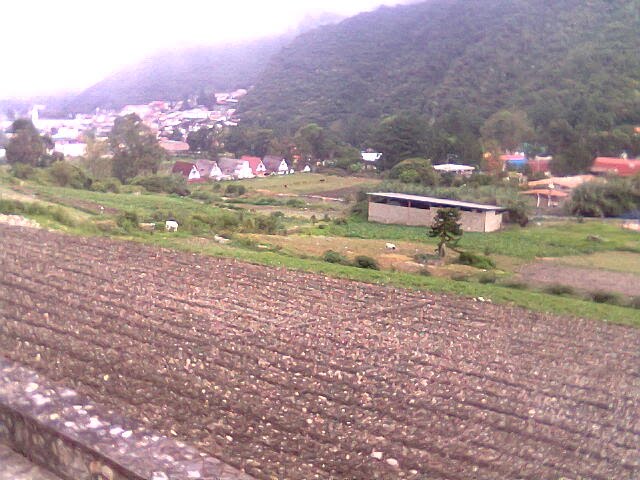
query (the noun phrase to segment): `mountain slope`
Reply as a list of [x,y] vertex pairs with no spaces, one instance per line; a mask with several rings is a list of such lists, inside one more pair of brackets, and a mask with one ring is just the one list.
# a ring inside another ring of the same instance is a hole
[[64,106],[65,110],[73,112],[89,112],[97,107],[110,108],[118,108],[130,103],[144,103],[154,100],[180,100],[186,95],[192,95],[203,89],[221,91],[250,86],[265,67],[270,57],[290,40],[289,36],[278,37],[229,46],[213,47],[201,47],[160,53],[146,59],[139,64],[118,72],[94,85],[80,94],[69,99]]
[[520,108],[526,110],[537,125],[554,118],[567,118],[572,124],[593,113],[596,122],[614,124],[640,121],[640,4],[636,0],[431,0],[420,4],[381,9],[354,17],[336,25],[323,27],[299,36],[275,56],[241,107],[245,118],[272,127],[293,127],[312,121],[339,129],[347,124],[372,122],[381,116],[407,110],[433,118],[460,109],[469,115],[484,118],[503,108]]

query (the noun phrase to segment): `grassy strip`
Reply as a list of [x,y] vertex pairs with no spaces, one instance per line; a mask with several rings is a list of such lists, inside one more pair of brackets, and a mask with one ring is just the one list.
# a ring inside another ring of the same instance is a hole
[[[510,226],[498,232],[490,233],[465,233],[458,244],[461,249],[487,254],[498,254],[530,260],[539,257],[557,257],[586,254],[604,251],[624,250],[640,253],[640,247],[635,233],[626,231],[614,222],[588,221],[581,223],[569,220],[550,225],[537,226],[533,225],[523,228],[516,226]],[[433,243],[427,236],[427,228],[370,223],[352,216],[346,224],[331,223],[320,228],[313,228],[308,231],[313,235],[321,235],[354,238]]]

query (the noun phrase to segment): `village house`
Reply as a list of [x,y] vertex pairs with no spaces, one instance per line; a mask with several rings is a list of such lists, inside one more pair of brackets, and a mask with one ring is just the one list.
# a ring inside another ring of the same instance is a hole
[[183,154],[189,152],[189,146],[187,142],[169,140],[165,139],[161,139],[159,142],[160,147],[169,153],[173,155]]
[[235,179],[245,179],[254,178],[251,168],[247,160],[236,159],[227,157],[221,157],[218,161],[218,165],[222,173],[223,177]]
[[241,156],[241,160],[248,161],[253,175],[257,177],[261,177],[265,176],[266,172],[266,168],[263,162],[259,157],[249,156]]
[[446,173],[463,176],[467,177],[471,175],[476,168],[471,166],[466,165],[456,164],[446,163],[448,164],[433,165],[433,168],[440,173]]
[[459,210],[461,215],[460,222],[463,231],[470,232],[492,232],[501,229],[504,208],[496,206],[414,195],[382,192],[378,193],[368,193],[369,200],[368,207],[368,221],[386,224],[393,224],[430,227],[433,223],[439,208],[454,208]]
[[174,165],[172,169],[172,174],[178,174],[182,176],[189,182],[193,183],[201,180],[201,176],[199,171],[195,164],[188,162],[177,161]]
[[374,152],[370,150],[361,152],[361,160],[363,164],[365,170],[374,170],[378,167],[376,165],[378,161],[380,161],[382,157],[382,153],[378,152]]
[[632,160],[628,159],[626,154],[619,158],[613,157],[598,157],[595,159],[591,168],[591,172],[598,175],[630,176],[640,173],[640,159]]
[[202,179],[210,179],[218,181],[222,179],[223,175],[221,170],[216,161],[209,160],[201,159],[197,160],[195,164]]
[[289,166],[286,161],[283,157],[271,155],[266,155],[262,161],[266,169],[266,174],[273,174],[282,175],[290,173]]

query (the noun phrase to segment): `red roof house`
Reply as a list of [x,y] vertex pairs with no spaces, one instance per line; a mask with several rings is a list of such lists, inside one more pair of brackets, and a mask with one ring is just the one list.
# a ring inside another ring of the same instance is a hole
[[174,165],[172,169],[172,174],[179,174],[183,176],[188,182],[196,182],[201,180],[201,176],[199,171],[195,164],[187,162],[178,161]]
[[260,157],[246,156],[246,155],[241,157],[241,160],[249,161],[249,165],[254,176],[260,177],[265,175],[266,171],[266,168]]
[[621,176],[631,176],[640,173],[640,160],[630,160],[625,158],[605,157],[597,157],[592,165],[591,172],[598,174],[605,174]]

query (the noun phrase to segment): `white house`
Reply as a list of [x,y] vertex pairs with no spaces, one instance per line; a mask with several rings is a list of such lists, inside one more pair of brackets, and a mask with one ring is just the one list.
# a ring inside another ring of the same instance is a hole
[[266,168],[266,172],[270,174],[274,174],[283,175],[290,173],[290,169],[285,159],[282,157],[272,155],[268,155],[263,158],[262,162]]
[[217,162],[223,176],[229,176],[236,179],[242,179],[255,178],[253,173],[249,162],[250,161],[225,157],[221,157]]
[[433,165],[433,168],[437,171],[441,173],[451,173],[457,175],[469,176],[475,169],[474,167],[466,165],[448,163],[448,164]]
[[55,142],[54,147],[54,151],[61,153],[66,157],[81,157],[85,155],[87,146],[85,143],[77,142],[66,142]]
[[195,164],[187,162],[178,161],[174,165],[172,169],[172,173],[179,174],[186,178],[188,182],[192,182],[200,180],[202,178],[198,169]]

